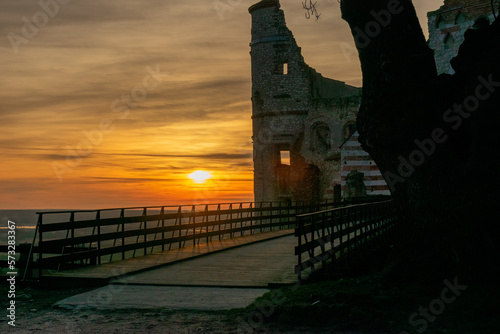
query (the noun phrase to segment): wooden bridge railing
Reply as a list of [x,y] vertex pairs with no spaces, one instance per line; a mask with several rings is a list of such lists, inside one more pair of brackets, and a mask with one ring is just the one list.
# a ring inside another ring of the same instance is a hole
[[[312,205],[302,202],[294,202],[287,205],[282,202],[246,202],[244,203],[210,204],[203,205],[143,207],[97,210],[48,212],[38,212],[37,232],[30,251],[28,263],[34,268],[38,268],[38,277],[41,278],[45,269],[56,270],[65,269],[92,264],[99,264],[119,259],[120,260],[174,248],[182,248],[187,243],[198,244],[211,241],[214,237],[220,239],[242,235],[295,227],[295,217],[299,214],[334,207],[333,201]],[[67,217],[58,219],[63,221],[53,222],[54,217]],[[36,236],[39,240],[36,247]],[[30,271],[26,267],[25,274]]]
[[395,226],[396,218],[392,200],[378,202],[354,205],[306,214],[299,215],[295,234],[298,238],[298,245],[295,249],[295,254],[298,258],[298,263],[295,268],[295,272],[301,281],[303,271],[310,268],[313,272],[320,263],[324,269],[327,261],[337,261],[344,260],[357,251],[362,251],[364,246],[367,250],[371,242],[383,242],[382,237]]

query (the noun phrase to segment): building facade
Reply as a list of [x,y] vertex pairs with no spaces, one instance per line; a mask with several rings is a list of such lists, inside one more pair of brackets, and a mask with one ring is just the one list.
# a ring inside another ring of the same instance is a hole
[[437,10],[428,13],[429,46],[434,50],[438,73],[454,74],[454,72],[450,63],[451,59],[457,55],[460,46],[464,40],[464,35],[466,30],[480,27],[492,23],[495,18],[494,10],[498,13],[499,0],[493,1],[493,9],[491,0],[445,0],[443,5]]
[[375,162],[366,151],[363,150],[358,140],[359,135],[356,130],[353,135],[348,138],[340,147],[341,155],[341,188],[342,198],[347,201],[362,197],[382,195],[386,196],[390,196],[390,191],[384,178]]

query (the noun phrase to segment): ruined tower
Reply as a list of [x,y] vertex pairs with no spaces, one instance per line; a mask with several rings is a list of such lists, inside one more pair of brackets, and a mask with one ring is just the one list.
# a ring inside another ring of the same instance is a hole
[[[495,18],[493,11],[491,0],[445,0],[443,5],[437,10],[428,13],[429,46],[434,50],[438,73],[442,73],[453,74],[454,72],[450,63],[451,59],[457,55],[460,46],[464,40],[464,35],[466,30],[471,28],[473,29],[493,22]],[[499,1],[494,1],[493,5],[498,13]]]
[[325,78],[305,63],[304,59],[292,33],[286,25],[284,15],[278,0],[263,0],[248,8],[252,18],[251,42],[252,94],[252,113],[254,152],[254,187],[255,201],[282,201],[295,200],[314,201],[333,198],[335,189],[340,189],[340,146],[354,132],[356,116],[360,101],[360,89],[347,85],[343,82]]

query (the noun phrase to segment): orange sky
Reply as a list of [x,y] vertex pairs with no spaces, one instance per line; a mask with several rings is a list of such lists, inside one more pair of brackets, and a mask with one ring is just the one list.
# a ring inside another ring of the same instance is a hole
[[[100,0],[70,1],[65,5],[48,6],[44,15],[37,0],[1,0],[0,5],[0,93],[2,97],[0,108],[0,152],[4,162],[0,166],[0,209],[77,209],[153,205],[252,201],[251,87],[249,46],[251,23],[247,8],[257,1],[199,0],[172,1],[168,0]],[[346,22],[341,20],[338,1],[318,0],[317,6],[322,15],[319,21],[305,19],[300,0],[282,0],[282,9],[308,64],[325,76],[360,86],[361,76],[357,56],[344,52],[354,45]],[[425,0],[415,3],[420,18],[426,26],[425,12],[439,8],[437,1]],[[193,182],[187,175],[196,170],[210,171],[213,177],[203,184]],[[216,1],[229,4],[225,13],[217,12],[214,8]],[[31,27],[22,21],[38,20],[39,27]],[[55,0],[43,0],[53,4]]]

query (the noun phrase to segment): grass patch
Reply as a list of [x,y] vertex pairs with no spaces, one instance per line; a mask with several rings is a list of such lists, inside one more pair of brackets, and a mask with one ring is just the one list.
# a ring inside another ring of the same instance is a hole
[[[384,282],[382,276],[372,274],[358,277],[347,277],[330,281],[318,282],[276,290],[261,297],[246,309],[246,319],[263,319],[267,324],[284,329],[289,329],[304,326],[343,331],[355,331],[359,333],[425,333],[496,334],[500,332],[500,324],[498,300],[500,299],[500,288],[493,286],[469,286],[453,302],[444,304],[445,308],[436,315],[429,313],[429,318],[418,313],[424,308],[428,309],[432,301],[441,298],[441,293],[446,287],[445,282],[432,286],[416,283],[406,286],[391,286]],[[410,325],[409,316],[416,312],[414,323]],[[452,283],[454,278],[448,278]],[[447,296],[453,296],[450,291]]]

